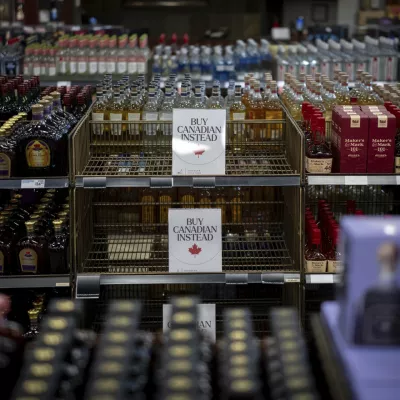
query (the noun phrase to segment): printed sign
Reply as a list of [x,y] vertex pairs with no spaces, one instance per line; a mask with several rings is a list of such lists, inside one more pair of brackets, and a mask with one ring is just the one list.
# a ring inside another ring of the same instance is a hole
[[[197,328],[205,335],[207,335],[212,342],[216,342],[216,309],[215,304],[198,304],[197,307]],[[172,304],[163,304],[163,333],[166,333],[170,329],[172,308]]]
[[44,188],[45,186],[45,179],[26,179],[21,181],[21,189],[33,189]]
[[222,248],[221,209],[169,209],[168,219],[169,223],[169,272],[174,273],[218,272],[222,272]]
[[226,127],[226,110],[221,110],[173,109],[173,128],[172,149],[173,153],[172,164],[172,175],[225,175],[225,169]]

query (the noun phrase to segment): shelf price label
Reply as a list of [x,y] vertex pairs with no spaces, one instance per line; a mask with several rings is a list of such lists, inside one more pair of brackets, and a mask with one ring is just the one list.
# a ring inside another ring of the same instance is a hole
[[174,273],[192,273],[215,272],[222,272],[222,240],[221,217],[221,209],[169,209],[168,219],[169,231],[169,272]]
[[[216,342],[216,309],[215,304],[198,304],[197,307],[197,322],[196,320],[197,329],[205,335],[207,335],[212,342]],[[172,304],[163,304],[163,334],[167,333],[170,328],[171,323]]]
[[45,179],[26,179],[21,181],[21,189],[40,189],[45,188]]
[[226,128],[226,110],[208,110],[186,109],[173,109],[172,166],[172,175],[225,175]]

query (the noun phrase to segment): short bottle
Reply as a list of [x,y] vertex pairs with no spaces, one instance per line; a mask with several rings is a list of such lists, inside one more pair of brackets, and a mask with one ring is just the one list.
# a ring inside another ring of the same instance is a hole
[[35,233],[35,222],[30,220],[25,223],[27,236],[21,239],[16,246],[16,252],[18,261],[19,273],[22,274],[45,274],[49,273],[48,248],[47,242],[42,237],[38,237]]

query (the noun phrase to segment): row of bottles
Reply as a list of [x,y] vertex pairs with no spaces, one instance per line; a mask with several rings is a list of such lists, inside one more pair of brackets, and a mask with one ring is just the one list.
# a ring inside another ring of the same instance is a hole
[[82,35],[62,36],[55,46],[35,43],[27,46],[25,52],[24,73],[42,76],[69,75],[95,75],[108,73],[113,74],[147,74],[147,63],[149,55],[148,40],[147,34],[143,34],[138,38],[138,34],[134,34],[129,37],[125,35],[118,36],[98,35]]
[[[97,99],[92,112],[92,120],[96,122],[111,121],[127,121],[131,122],[146,121],[153,121],[172,122],[172,110],[176,108],[193,109],[221,109],[226,110],[227,120],[242,121],[246,119],[267,120],[283,120],[283,111],[277,93],[277,87],[270,74],[266,74],[267,82],[265,88],[261,93],[260,82],[253,78],[251,74],[246,76],[244,91],[232,81],[229,85],[227,97],[222,97],[219,82],[214,82],[211,98],[207,97],[204,82],[196,85],[193,92],[190,73],[185,78],[180,89],[176,88],[176,75],[171,75],[165,86],[165,94],[160,88],[160,77],[156,76],[150,84],[147,91],[144,82],[144,77],[140,77],[131,85],[128,76],[113,86],[111,76],[106,76],[102,84],[97,86]],[[161,142],[165,144],[170,143],[172,132],[171,127],[155,124],[136,125],[130,124],[93,124],[93,131],[97,138],[110,134],[114,136],[127,134],[132,142],[144,140]],[[232,130],[230,140],[234,142],[255,141],[264,141],[278,138],[282,132],[278,125],[272,127],[260,124],[249,128],[239,125]]]
[[0,129],[0,179],[6,179],[13,177],[66,176],[68,172],[68,136],[73,128],[86,112],[91,103],[90,87],[74,88],[68,93],[64,93],[62,88],[42,97],[38,102],[30,107],[32,115],[32,121],[27,121],[27,113],[23,112],[9,119]]
[[0,213],[0,255],[1,267],[0,272],[7,275],[28,274],[57,274],[68,273],[69,269],[68,261],[69,257],[69,200],[62,191],[57,191],[53,189],[48,189],[38,202],[30,203],[27,195],[14,194],[8,204],[4,204]]

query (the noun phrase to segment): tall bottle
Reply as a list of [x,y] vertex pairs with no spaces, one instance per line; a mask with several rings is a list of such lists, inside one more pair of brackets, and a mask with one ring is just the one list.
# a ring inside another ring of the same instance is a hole
[[157,122],[158,118],[158,108],[156,94],[156,87],[152,85],[149,87],[148,100],[144,107],[143,106],[142,119],[143,121],[152,122],[143,125],[144,138],[143,136],[145,146],[149,148],[150,151],[154,152],[158,149],[155,148],[157,141],[157,130],[158,126]]
[[209,100],[209,108],[212,109],[224,109],[224,104],[222,99],[221,101],[220,90],[219,86],[214,84],[212,90],[212,95]]
[[53,220],[54,237],[50,242],[48,246],[49,251],[50,267],[50,272],[53,274],[57,274],[68,273],[68,241],[66,236],[63,230],[63,220]]
[[[302,85],[300,82],[296,84],[295,91],[295,95],[291,105],[290,112],[293,117],[296,121],[300,121],[302,117],[302,105],[304,101],[304,99],[302,93]],[[268,103],[267,101],[267,105],[268,107]]]
[[96,101],[93,106],[92,111],[92,120],[100,123],[92,125],[93,132],[96,137],[102,136],[105,130],[109,130],[107,126],[103,124],[104,120],[108,120],[108,111],[103,96],[103,89],[101,85],[97,85],[96,94]]
[[241,86],[237,85],[235,88],[235,95],[234,100],[230,108],[230,120],[234,122],[229,125],[230,129],[228,133],[230,140],[231,146],[231,150],[235,153],[240,153],[242,150],[242,148],[245,144],[245,128],[243,123],[237,121],[244,121],[246,117],[246,107],[242,100],[241,90]]
[[160,138],[160,143],[164,148],[166,150],[170,149],[172,145],[172,118],[174,102],[172,88],[170,85],[167,85],[165,89],[165,96],[159,113],[159,117],[160,121],[163,121],[160,126],[161,137]]
[[340,78],[341,84],[340,88],[337,93],[336,97],[339,105],[349,105],[351,104],[351,100],[350,93],[348,86],[348,75],[346,74],[342,74]]
[[[258,81],[254,83],[254,93],[248,104],[247,111],[247,119],[252,120],[265,120],[266,112],[265,105],[260,92],[260,85]],[[249,129],[248,129],[250,141],[254,142],[258,142],[262,141],[266,139],[266,124],[255,123],[253,124],[249,124]]]
[[[116,84],[117,85],[113,85],[113,98],[110,106],[109,119],[110,121],[121,122],[123,121],[124,111],[124,107],[120,95],[120,86]],[[117,123],[115,124],[110,123],[111,135],[122,135],[126,129],[126,125]]]
[[142,110],[143,106],[140,99],[138,89],[138,84],[133,84],[131,91],[130,101],[127,107],[126,120],[133,123],[127,124],[127,129],[130,136],[129,140],[135,144],[139,144],[141,141],[141,133],[139,121],[141,120]]
[[328,88],[324,101],[324,105],[326,110],[325,115],[327,121],[331,121],[333,108],[337,105],[337,100],[336,96],[334,92],[334,83],[332,82],[327,82],[327,90]]

